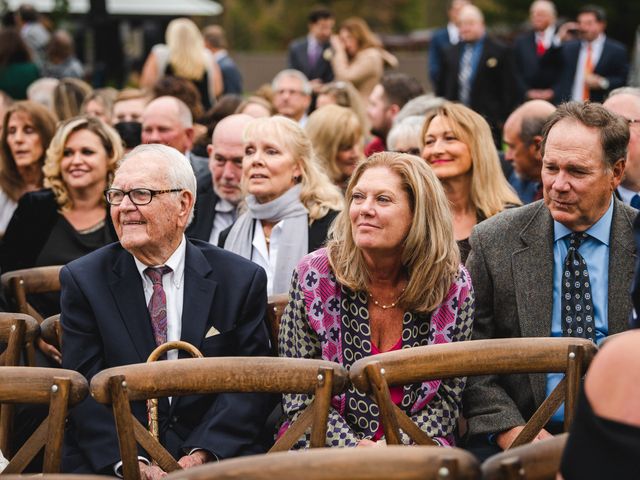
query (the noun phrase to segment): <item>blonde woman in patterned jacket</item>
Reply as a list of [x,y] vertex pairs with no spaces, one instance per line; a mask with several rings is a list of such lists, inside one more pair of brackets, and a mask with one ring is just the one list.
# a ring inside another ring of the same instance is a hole
[[[473,290],[468,273],[460,263],[459,252],[454,238],[450,211],[443,189],[435,175],[421,158],[405,154],[381,152],[360,163],[354,172],[346,191],[348,209],[338,214],[326,247],[304,257],[294,271],[288,304],[283,315],[279,337],[279,354],[284,357],[317,358],[337,362],[349,369],[356,360],[377,353],[431,344],[468,340],[471,336],[474,313]],[[392,399],[430,436],[441,445],[452,445],[465,378],[457,378],[391,388]],[[377,405],[352,387],[346,393],[333,398],[327,435],[327,446],[371,446],[384,441]],[[281,434],[310,401],[305,395],[284,395],[283,406],[286,417],[280,429]],[[297,447],[309,446],[309,436],[298,441]]]

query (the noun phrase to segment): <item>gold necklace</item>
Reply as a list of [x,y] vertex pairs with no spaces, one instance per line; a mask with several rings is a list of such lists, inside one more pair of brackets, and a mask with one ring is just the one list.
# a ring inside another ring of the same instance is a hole
[[374,305],[384,310],[394,308],[396,307],[397,303],[404,292],[406,287],[404,287],[398,296],[395,301],[388,305],[382,304],[377,301],[369,291],[368,294]]

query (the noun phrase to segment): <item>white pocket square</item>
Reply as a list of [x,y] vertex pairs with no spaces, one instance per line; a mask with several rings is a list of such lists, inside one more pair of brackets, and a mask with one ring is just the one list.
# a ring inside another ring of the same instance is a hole
[[207,332],[205,336],[205,339],[215,336],[220,334],[220,333],[213,325]]

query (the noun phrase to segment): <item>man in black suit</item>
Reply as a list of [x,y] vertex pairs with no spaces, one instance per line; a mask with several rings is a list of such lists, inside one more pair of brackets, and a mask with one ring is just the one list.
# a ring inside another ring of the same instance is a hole
[[610,90],[626,85],[629,68],[629,61],[627,48],[622,44],[605,36],[606,22],[606,14],[601,7],[590,5],[581,8],[577,18],[580,40],[569,41],[563,45],[563,68],[561,76],[554,87],[555,99],[560,102],[570,100],[580,101],[589,100],[596,102],[603,102]]
[[[124,158],[106,195],[111,208],[111,217],[120,240],[68,264],[61,272],[61,320],[64,340],[63,367],[78,371],[90,380],[98,372],[107,368],[144,362],[158,344],[179,339],[195,345],[206,357],[269,355],[268,335],[264,321],[266,310],[266,274],[253,263],[203,242],[185,240],[184,231],[191,218],[197,183],[187,159],[175,149],[162,145],[140,145]],[[159,402],[160,441],[185,469],[209,461],[260,452],[257,440],[270,406],[270,397],[258,394],[221,394],[163,399]],[[63,469],[68,472],[118,473],[120,456],[112,411],[88,397],[71,411],[63,459]],[[144,452],[139,450],[141,475],[145,479],[159,478],[165,474],[158,466],[150,466]],[[132,411],[143,425],[147,422],[145,402],[133,402]],[[169,359],[178,358],[178,352],[167,353]]]
[[244,156],[243,135],[244,127],[254,118],[244,114],[234,114],[226,117],[217,124],[212,135],[212,142],[207,148],[209,155],[209,167],[212,177],[212,182],[203,190],[199,191],[195,206],[195,217],[191,225],[187,228],[186,235],[190,238],[196,238],[218,246],[218,238],[221,232],[231,225],[236,220],[237,207],[243,197],[240,185],[242,173],[242,161]]
[[516,72],[520,86],[526,100],[537,99],[553,102],[553,86],[557,80],[562,68],[562,58],[560,38],[557,34],[556,21],[556,8],[552,1],[545,0],[535,0],[530,7],[530,22],[533,30],[524,33],[517,37],[514,44],[514,53]]
[[449,100],[461,102],[482,115],[491,126],[496,146],[501,144],[501,130],[505,120],[517,103],[517,88],[511,51],[506,46],[487,35],[482,12],[475,5],[466,5],[460,10],[459,23],[461,42],[447,50],[437,93]]
[[330,82],[334,79],[334,76],[330,61],[332,53],[329,42],[335,22],[333,13],[325,7],[319,7],[312,10],[308,17],[308,36],[294,40],[289,47],[287,64],[289,69],[294,69],[304,73],[311,83],[313,88],[316,92],[322,84]]

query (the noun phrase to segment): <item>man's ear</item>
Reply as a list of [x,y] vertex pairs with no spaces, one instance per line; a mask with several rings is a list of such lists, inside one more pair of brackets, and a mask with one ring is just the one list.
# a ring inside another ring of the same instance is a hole
[[535,135],[532,139],[532,140],[529,146],[530,152],[533,155],[541,162],[542,160],[541,148],[543,136],[541,135]]

